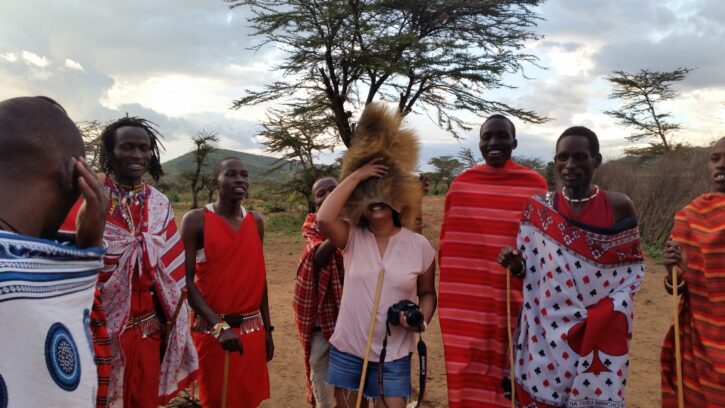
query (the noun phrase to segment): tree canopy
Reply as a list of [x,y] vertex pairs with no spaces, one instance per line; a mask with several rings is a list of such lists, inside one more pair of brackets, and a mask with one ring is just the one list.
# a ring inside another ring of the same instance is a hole
[[297,165],[294,176],[288,186],[290,190],[305,197],[310,212],[314,212],[314,198],[312,192],[312,185],[320,177],[330,175],[335,171],[334,166],[323,166],[314,163],[319,152],[334,149],[337,139],[330,129],[332,124],[329,116],[321,115],[316,111],[298,107],[294,108],[291,115],[284,111],[272,109],[268,113],[262,130],[258,135],[263,139],[262,143],[266,151],[273,153],[283,153],[277,164],[271,171],[289,165],[289,160],[294,161]]
[[671,87],[674,82],[682,81],[692,69],[686,68],[679,68],[673,71],[663,72],[643,69],[637,73],[630,73],[622,71],[614,71],[613,76],[606,78],[614,86],[609,98],[622,100],[623,104],[618,110],[605,111],[604,113],[616,119],[619,124],[635,130],[627,139],[632,142],[650,141],[649,147],[641,148],[635,147],[624,150],[629,154],[636,155],[642,155],[654,153],[661,153],[671,149],[672,133],[681,128],[679,124],[671,121],[671,113],[663,113],[658,110],[661,102],[674,99],[678,95]]
[[276,46],[285,52],[285,58],[274,68],[283,76],[259,89],[247,90],[245,95],[233,103],[234,108],[279,100],[307,107],[325,115],[345,145],[349,145],[354,125],[351,121],[354,111],[378,98],[396,102],[403,116],[415,111],[426,114],[441,127],[457,137],[460,130],[469,130],[472,125],[459,114],[465,110],[481,118],[495,110],[537,124],[545,119],[531,112],[488,97],[490,90],[509,86],[502,81],[505,74],[523,73],[525,63],[536,63],[535,57],[522,51],[526,42],[540,38],[533,30],[540,18],[532,9],[544,0],[504,0],[490,1],[444,0],[226,0],[233,7],[249,7],[253,15],[248,21],[261,41],[252,48],[259,49],[266,45]]
[[434,167],[434,171],[429,176],[434,183],[434,194],[438,195],[438,184],[442,181],[446,186],[448,188],[455,177],[465,168],[465,164],[449,155],[441,156],[434,157],[429,160],[428,164]]
[[[182,173],[182,177],[189,181],[192,194],[192,209],[198,208],[198,194],[213,181],[210,173],[202,173],[209,166],[206,161],[207,157],[214,149],[214,144],[220,141],[217,133],[203,129],[191,137],[191,141],[194,146],[194,151],[195,169],[191,171],[186,171]],[[210,201],[213,196],[213,189],[210,190],[208,197]]]

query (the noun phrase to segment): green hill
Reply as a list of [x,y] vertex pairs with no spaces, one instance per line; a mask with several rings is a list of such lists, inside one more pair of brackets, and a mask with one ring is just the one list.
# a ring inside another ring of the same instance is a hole
[[[209,170],[220,160],[226,157],[237,157],[241,159],[248,169],[250,178],[253,182],[266,181],[285,181],[291,174],[291,172],[295,165],[294,162],[289,161],[281,168],[270,173],[268,172],[281,164],[277,158],[224,149],[216,149],[209,154],[207,161]],[[175,177],[180,175],[185,171],[191,171],[195,170],[195,162],[193,152],[188,153],[163,163],[163,169],[166,177]]]

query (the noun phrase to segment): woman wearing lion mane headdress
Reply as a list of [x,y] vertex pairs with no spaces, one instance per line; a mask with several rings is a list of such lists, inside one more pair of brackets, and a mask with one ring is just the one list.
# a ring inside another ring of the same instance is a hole
[[[402,117],[382,104],[371,104],[366,107],[353,135],[350,148],[343,159],[342,181],[319,208],[317,221],[321,230],[344,255],[345,278],[340,310],[331,343],[330,362],[327,382],[335,387],[335,396],[338,406],[354,406],[363,370],[363,360],[366,356],[368,332],[372,317],[375,321],[369,355],[370,361],[364,381],[363,396],[374,400],[375,406],[404,407],[412,393],[410,379],[410,364],[415,332],[424,331],[436,308],[434,249],[424,236],[413,232],[421,195],[421,188],[412,172],[416,168],[419,145],[413,132],[401,126]],[[423,319],[419,324],[408,320],[402,312],[398,315],[399,325],[390,325],[386,353],[383,349],[389,308],[403,300],[411,302],[417,296]],[[373,317],[376,282],[383,276],[377,311]],[[378,371],[382,353],[382,381],[378,381]]]

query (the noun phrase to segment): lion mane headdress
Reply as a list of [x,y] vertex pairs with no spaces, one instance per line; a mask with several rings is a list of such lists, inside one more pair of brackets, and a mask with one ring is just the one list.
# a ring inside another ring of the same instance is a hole
[[417,227],[422,191],[418,178],[413,174],[418,164],[419,142],[412,130],[401,126],[402,116],[394,109],[389,108],[383,103],[379,102],[370,104],[365,108],[352,135],[350,146],[342,160],[341,180],[345,178],[372,159],[382,157],[382,163],[388,167],[388,173],[382,178],[369,178],[358,185],[346,203],[343,213],[354,224],[363,226],[363,211],[369,204],[381,202],[385,203],[399,213],[402,226],[415,231]]

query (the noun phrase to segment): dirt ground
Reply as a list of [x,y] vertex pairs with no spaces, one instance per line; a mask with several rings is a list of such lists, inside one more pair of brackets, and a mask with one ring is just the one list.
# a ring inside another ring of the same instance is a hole
[[[295,275],[298,258],[304,244],[300,237],[291,237],[281,234],[266,234],[265,249],[272,320],[276,328],[274,333],[275,347],[275,358],[269,365],[271,388],[271,399],[263,403],[262,407],[271,408],[306,407],[303,356],[295,326],[292,305]],[[659,354],[662,340],[671,320],[671,301],[662,287],[663,267],[648,259],[646,266],[646,276],[642,289],[636,298],[634,335],[632,340],[630,378],[627,389],[627,402],[629,407],[640,408],[658,407],[660,403],[660,381]],[[442,340],[436,314],[424,339],[428,345],[429,369],[425,407],[447,407],[447,397]],[[424,204],[424,234],[436,248],[442,216],[443,197],[426,197]],[[413,372],[414,386],[417,388],[417,372]],[[417,366],[417,355],[414,360]]]

